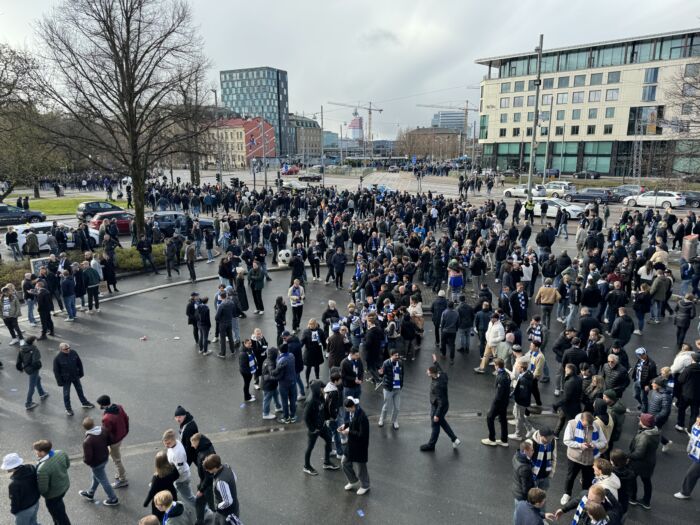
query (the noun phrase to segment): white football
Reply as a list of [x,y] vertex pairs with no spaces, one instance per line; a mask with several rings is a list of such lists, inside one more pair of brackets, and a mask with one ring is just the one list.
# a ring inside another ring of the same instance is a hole
[[281,264],[285,265],[287,264],[291,261],[292,255],[290,250],[285,249],[278,252],[277,258],[280,265]]

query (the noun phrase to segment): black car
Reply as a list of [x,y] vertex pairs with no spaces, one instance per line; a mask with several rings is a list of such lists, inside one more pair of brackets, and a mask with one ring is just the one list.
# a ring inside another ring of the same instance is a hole
[[89,221],[92,217],[98,213],[113,211],[123,211],[123,208],[106,201],[86,201],[88,202],[83,202],[78,205],[76,213],[76,217],[80,220],[85,221]]
[[12,225],[23,224],[29,222],[31,223],[42,222],[46,220],[45,214],[37,211],[25,210],[16,206],[0,203],[0,224],[5,225]]
[[683,191],[682,193],[685,197],[686,201],[686,205],[693,208],[700,208],[700,192],[694,191]]
[[303,174],[298,176],[298,180],[304,182],[317,182],[321,181],[322,177],[320,174],[304,173],[306,174]]
[[639,194],[639,192],[633,190],[633,189],[621,187],[611,189],[613,197],[613,201],[616,202],[622,203],[626,197]]
[[574,173],[572,178],[581,179],[600,179],[601,175],[599,172],[592,171],[588,170],[584,170],[584,171]]
[[[160,211],[152,214],[151,216],[157,223],[160,230],[165,237],[170,237],[174,234],[175,228],[178,223],[180,224],[180,231],[184,232],[184,226],[186,223],[186,217],[184,212],[172,211]],[[213,219],[203,218],[199,218],[200,228],[203,230],[214,230],[214,223]]]
[[611,191],[604,188],[585,188],[575,193],[566,193],[563,198],[568,202],[595,202],[599,204],[605,202],[611,202],[615,200]]

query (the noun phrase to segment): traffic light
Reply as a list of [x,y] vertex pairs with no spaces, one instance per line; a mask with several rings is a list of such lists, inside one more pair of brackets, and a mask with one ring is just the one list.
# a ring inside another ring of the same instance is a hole
[[181,183],[181,177],[178,176],[176,179],[178,185],[179,184]]
[[216,174],[216,179],[217,183],[220,183],[221,181],[221,174],[219,173]]

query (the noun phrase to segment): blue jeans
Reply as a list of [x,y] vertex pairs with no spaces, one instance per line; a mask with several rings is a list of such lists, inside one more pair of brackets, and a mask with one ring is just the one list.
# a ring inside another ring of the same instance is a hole
[[197,258],[201,257],[201,250],[202,240],[195,240],[195,253]]
[[301,374],[296,374],[296,385],[298,386],[298,390],[300,394],[300,395],[304,396],[306,395],[305,391],[301,377]]
[[344,394],[345,398],[350,397],[357,398],[355,399],[360,399],[361,393],[361,385],[357,385],[353,387],[345,387],[344,390]]
[[638,402],[641,406],[641,412],[645,414],[648,410],[648,394],[638,381],[635,381],[634,386],[634,397]]
[[656,300],[652,300],[652,313],[651,318],[659,321],[663,312],[664,305],[664,301]]
[[558,237],[563,233],[565,237],[565,239],[568,239],[569,234],[568,233],[568,225],[565,221],[560,224],[560,225],[556,235]]
[[92,483],[88,492],[94,495],[99,485],[101,485],[109,499],[116,499],[116,495],[110,483],[106,473],[107,460],[105,462],[92,468]]
[[272,391],[263,391],[263,416],[267,416],[270,412],[270,405],[272,400],[274,400],[276,408],[282,408],[279,393],[277,389]]
[[36,320],[34,316],[34,310],[35,304],[36,304],[34,299],[29,298],[26,300],[27,308],[27,316],[30,323],[32,323],[36,324]]
[[338,427],[344,423],[342,411],[339,411],[338,416],[335,420],[328,420],[328,426],[332,436],[336,452],[338,456],[343,456],[343,450],[342,443],[340,435],[337,431]]
[[206,249],[207,253],[208,261],[210,261],[214,260],[213,251],[212,249]]
[[685,296],[688,291],[691,287],[692,281],[691,279],[681,280],[680,294],[681,296]]
[[279,390],[282,402],[283,416],[286,419],[292,417],[296,417],[296,398],[297,396],[296,383],[292,383],[291,385],[279,385]]
[[76,307],[75,294],[70,296],[64,296],[63,299],[66,311],[69,319],[74,319],[77,315]]
[[645,313],[637,311],[636,314],[638,322],[638,328],[640,332],[644,329],[645,319]]
[[30,507],[23,510],[14,515],[15,517],[15,525],[38,525],[37,517],[39,506],[39,499],[35,504]]
[[29,383],[27,396],[25,406],[29,406],[32,402],[35,389],[41,397],[46,393],[45,392],[42,386],[39,372],[38,370],[33,373],[29,375]]

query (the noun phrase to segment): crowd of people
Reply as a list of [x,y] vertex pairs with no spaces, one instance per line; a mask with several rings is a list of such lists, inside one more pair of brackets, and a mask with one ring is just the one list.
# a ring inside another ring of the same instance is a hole
[[[283,191],[254,192],[211,186],[195,187],[150,186],[153,206],[188,212],[165,243],[168,276],[185,260],[195,282],[195,262],[204,247],[209,263],[219,256],[218,285],[211,298],[193,291],[184,309],[197,352],[207,357],[212,329],[218,358],[237,357],[245,403],[255,403],[255,392],[262,391],[261,418],[289,426],[298,423],[297,404],[301,403],[308,437],[303,472],[318,475],[310,459],[319,437],[324,443],[323,470],[344,470],[347,490],[364,496],[371,489],[368,465],[370,426],[361,398],[380,390],[384,402],[376,424],[398,431],[405,367],[410,367],[426,346],[434,351],[428,368],[431,434],[419,450],[433,453],[442,429],[455,449],[462,443],[445,419],[449,410],[448,373],[458,357],[478,352],[480,361],[474,373],[494,375],[494,397],[486,418],[488,436],[480,442],[487,447],[518,446],[512,460],[515,525],[539,524],[571,512],[573,523],[620,524],[631,505],[650,510],[654,469],[658,455],[673,445],[663,427],[675,416],[674,430],[688,436],[689,469],[675,498],[688,499],[700,474],[700,341],[687,336],[696,314],[700,261],[681,259],[678,280],[669,266],[669,241],[700,226],[692,211],[680,220],[672,211],[626,210],[608,229],[604,212],[593,203],[577,223],[574,251],[554,247],[557,239],[568,238],[567,214],[560,209],[554,221],[543,220],[537,233],[531,201],[508,204],[489,199],[478,205],[433,194],[413,195],[315,188],[294,195]],[[223,523],[235,523],[239,516],[234,473],[220,458],[187,411],[178,406],[175,415],[181,431],[166,430],[146,505],[152,503],[152,515],[142,523],[202,523],[210,511]],[[105,412],[101,426],[86,417],[85,461],[93,470],[93,484],[80,495],[92,500],[99,485],[107,492],[106,505],[118,503],[114,489],[127,486],[116,437],[107,417],[124,410],[103,396],[98,401]],[[32,479],[39,480],[35,499],[23,497],[32,477],[22,459],[9,454],[2,466],[13,473],[12,495],[16,517],[27,509],[35,516],[40,493],[57,523],[69,523],[56,498],[41,491],[43,459],[67,481],[65,457],[44,440],[33,445],[40,460]],[[79,274],[89,299],[99,311],[99,256],[89,253],[79,268],[58,259],[59,266],[29,276],[25,297],[43,298],[44,310],[56,299],[67,305],[62,284]],[[24,337],[16,322],[21,310],[13,290],[3,290],[3,317],[15,344],[19,343],[18,367],[29,375],[28,411],[36,406],[32,398],[35,389],[45,399],[35,359],[41,359],[31,337]],[[53,366],[70,416],[70,385],[74,385],[83,407],[92,408],[79,386],[83,368],[76,353],[64,342]],[[337,294],[319,318],[304,318],[304,305],[309,286],[335,285]],[[263,293],[272,263],[291,268],[289,287],[266,311]],[[559,450],[566,453],[565,489],[556,511],[544,512]],[[675,325],[676,355],[641,344],[640,335]],[[242,338],[239,319],[272,311],[278,333],[268,339],[261,328]],[[150,254],[160,228],[152,220],[141,238],[131,237],[148,269],[158,272]],[[545,414],[540,385],[553,382],[553,417]],[[110,485],[103,471],[110,453],[118,471],[117,481]],[[43,335],[53,333],[51,318],[39,308]],[[621,400],[630,387],[637,405],[629,411]],[[192,491],[190,466],[200,473],[196,494]],[[198,216],[210,214],[213,227],[202,228]],[[624,430],[635,433],[628,447],[622,444]],[[59,295],[49,290],[52,278],[59,283]],[[424,312],[423,297],[436,295]],[[641,478],[643,493],[638,495],[637,478]],[[508,431],[510,408],[514,430]]]

